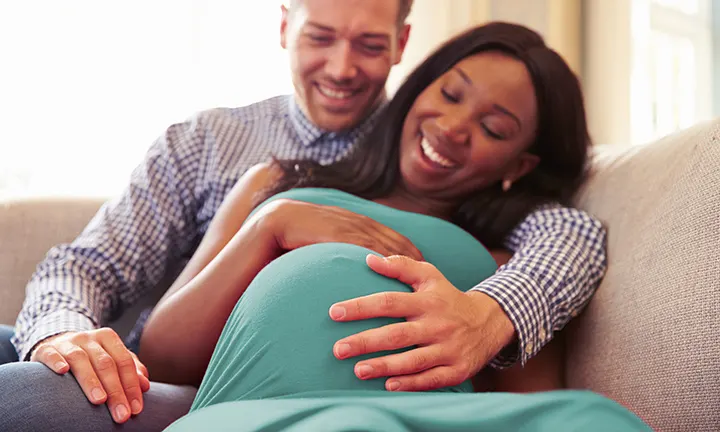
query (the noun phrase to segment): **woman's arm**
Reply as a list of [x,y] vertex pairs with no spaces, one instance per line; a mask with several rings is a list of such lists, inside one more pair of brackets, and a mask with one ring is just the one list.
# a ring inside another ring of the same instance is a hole
[[244,224],[251,211],[255,195],[273,182],[278,174],[275,168],[268,165],[261,165],[252,168],[241,178],[221,204],[200,245],[183,271],[154,309],[146,324],[141,338],[139,356],[147,367],[156,381],[199,385],[201,379],[226,320],[242,293],[258,272],[278,254],[277,245],[272,234],[265,230],[258,217]]
[[280,170],[270,164],[259,164],[250,168],[239,180],[224,199],[212,220],[200,244],[182,271],[157,304],[162,303],[201,272],[240,229],[252,210],[255,194],[271,184],[280,176]]
[[264,266],[285,251],[322,242],[341,242],[359,245],[386,255],[406,255],[418,258],[423,257],[415,246],[405,237],[368,217],[360,215],[345,209],[289,200],[277,200],[267,205],[246,222],[256,193],[269,186],[282,173],[273,165],[265,165],[247,172],[223,202],[200,245],[185,269],[156,307],[146,323],[140,342],[140,357],[156,381],[182,384],[199,384],[227,319],[244,290]]

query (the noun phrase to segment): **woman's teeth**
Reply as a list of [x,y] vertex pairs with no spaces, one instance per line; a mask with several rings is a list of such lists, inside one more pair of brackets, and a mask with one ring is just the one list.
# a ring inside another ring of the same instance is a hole
[[446,168],[452,168],[456,166],[456,164],[437,153],[431,146],[425,138],[422,138],[421,143],[421,147],[424,154],[427,158],[436,163]]
[[319,85],[318,88],[321,93],[326,96],[335,99],[348,99],[354,95],[354,91],[341,91],[333,90],[329,88]]

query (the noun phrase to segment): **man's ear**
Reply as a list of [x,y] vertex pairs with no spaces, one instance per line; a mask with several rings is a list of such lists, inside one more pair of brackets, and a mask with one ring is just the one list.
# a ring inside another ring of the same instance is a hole
[[411,30],[411,24],[404,24],[398,36],[397,45],[397,49],[395,55],[394,64],[397,64],[401,62],[403,54],[408,42]]
[[282,13],[280,29],[280,37],[281,47],[286,50],[287,47],[287,33],[288,27],[289,11],[285,5],[281,5],[281,13]]
[[535,169],[540,162],[540,157],[536,155],[526,152],[522,152],[519,156],[505,173],[502,180],[506,181],[508,180],[513,183],[517,181]]

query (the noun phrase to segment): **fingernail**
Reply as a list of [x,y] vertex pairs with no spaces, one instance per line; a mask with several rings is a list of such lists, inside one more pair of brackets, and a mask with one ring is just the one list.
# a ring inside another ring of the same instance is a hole
[[387,385],[387,389],[390,391],[397,391],[400,387],[400,383],[396,381],[390,381]]
[[344,357],[350,353],[351,348],[349,344],[344,343],[340,344],[336,347],[336,355],[339,357]]
[[359,378],[364,378],[370,376],[373,372],[373,367],[369,365],[362,365],[358,367],[356,372]]
[[137,400],[133,400],[131,403],[132,413],[135,414],[139,414],[141,411],[142,407],[139,401]]
[[99,388],[94,388],[91,393],[93,398],[97,401],[98,401],[102,400],[105,396],[105,395],[104,391]]
[[331,318],[336,319],[341,319],[345,317],[346,313],[346,312],[345,308],[338,306],[333,306],[330,311],[330,314]]
[[116,415],[118,420],[123,420],[128,414],[128,410],[125,406],[121,404],[116,407]]
[[66,365],[66,363],[61,361],[60,361],[56,363],[55,364],[55,369],[59,371],[59,370],[63,369]]

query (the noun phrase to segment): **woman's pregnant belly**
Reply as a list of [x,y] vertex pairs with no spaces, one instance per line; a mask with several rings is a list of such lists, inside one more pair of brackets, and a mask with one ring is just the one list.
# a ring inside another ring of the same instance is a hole
[[[404,320],[395,318],[378,318],[353,322],[337,323],[330,318],[328,312],[332,303],[380,292],[412,292],[411,288],[400,282],[377,274],[368,267],[365,260],[369,250],[355,245],[332,243],[324,243],[304,247],[290,252],[273,261],[260,272],[243,295],[230,316],[221,336],[192,409],[226,401],[265,398],[318,390],[384,390],[385,379],[361,381],[354,374],[354,365],[360,360],[392,353],[381,352],[345,360],[337,360],[331,351],[335,342],[350,335]],[[449,391],[469,391],[469,386],[445,389]]]

